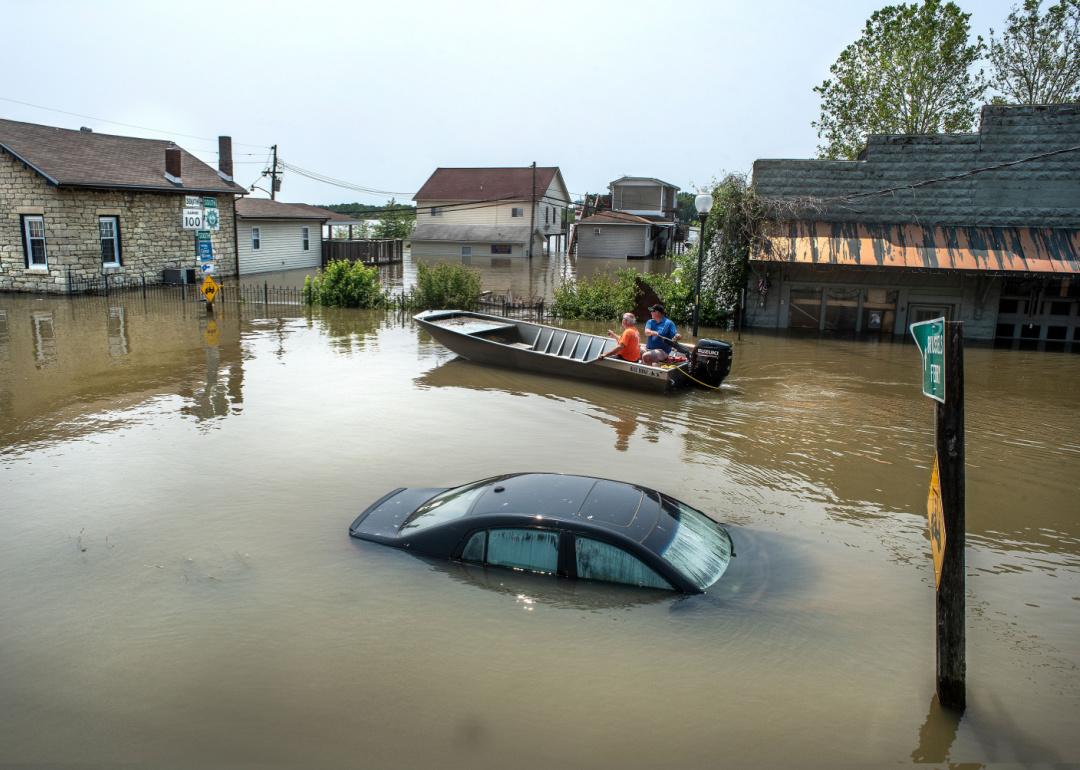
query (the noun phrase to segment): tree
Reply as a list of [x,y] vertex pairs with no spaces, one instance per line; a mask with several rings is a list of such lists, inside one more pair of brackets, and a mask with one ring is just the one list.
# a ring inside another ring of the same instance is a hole
[[1024,0],[1023,6],[1014,6],[1006,20],[1006,27],[1000,39],[990,30],[989,60],[992,66],[991,87],[1004,98],[994,100],[1023,104],[1047,104],[1080,101],[1080,0],[1061,0],[1049,7],[1044,15],[1039,15],[1041,0]]
[[414,226],[416,217],[415,208],[406,204],[397,204],[394,198],[391,198],[384,210],[379,221],[375,224],[373,232],[375,238],[400,239],[408,238]]
[[687,225],[696,222],[698,218],[697,211],[694,202],[696,197],[694,193],[688,192],[678,192],[676,200],[676,220],[682,224]]
[[905,4],[883,7],[869,18],[859,39],[847,47],[830,69],[831,77],[813,90],[821,96],[820,119],[813,124],[823,142],[819,147],[820,158],[856,159],[870,133],[920,134],[971,131],[986,85],[983,73],[972,69],[986,49],[981,36],[969,41],[969,14],[963,13],[955,3],[926,0],[921,4]]

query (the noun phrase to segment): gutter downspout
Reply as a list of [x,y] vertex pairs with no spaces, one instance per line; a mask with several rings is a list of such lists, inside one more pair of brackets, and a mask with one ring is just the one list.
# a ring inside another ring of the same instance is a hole
[[531,163],[532,173],[531,200],[530,226],[528,252],[530,260],[533,255],[533,246],[535,235],[536,194],[536,162]]

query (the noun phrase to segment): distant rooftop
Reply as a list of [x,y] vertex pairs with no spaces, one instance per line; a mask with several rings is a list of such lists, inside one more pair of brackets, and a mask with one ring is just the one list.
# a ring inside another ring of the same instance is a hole
[[[492,168],[443,168],[439,167],[429,178],[415,195],[414,200],[454,201],[507,200],[527,200],[544,195],[559,169],[555,167],[514,167]],[[531,187],[535,174],[535,186]]]

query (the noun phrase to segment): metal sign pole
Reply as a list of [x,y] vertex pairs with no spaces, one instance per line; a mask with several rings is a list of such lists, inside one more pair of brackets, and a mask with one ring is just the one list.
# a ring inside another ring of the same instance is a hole
[[945,402],[936,404],[936,449],[940,480],[940,499],[946,536],[936,597],[936,685],[940,703],[947,708],[963,711],[966,705],[965,580],[965,450],[964,401],[963,322],[945,322],[944,337],[945,373]]

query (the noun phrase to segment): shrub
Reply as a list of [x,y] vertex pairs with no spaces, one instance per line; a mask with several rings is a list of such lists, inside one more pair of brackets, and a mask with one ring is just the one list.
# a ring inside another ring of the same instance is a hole
[[570,280],[557,287],[554,292],[554,301],[552,311],[558,317],[572,319],[610,320],[634,309],[638,292],[636,283],[637,273],[630,269],[623,269],[613,275],[604,273]]
[[417,285],[407,303],[414,309],[454,309],[471,310],[477,307],[481,294],[481,277],[479,271],[464,266],[447,263],[439,263],[432,266],[420,262],[418,266]]
[[380,286],[378,268],[366,266],[362,263],[345,260],[332,260],[313,276],[306,276],[304,286],[304,297],[307,304],[334,307],[363,308],[384,307],[388,298]]

